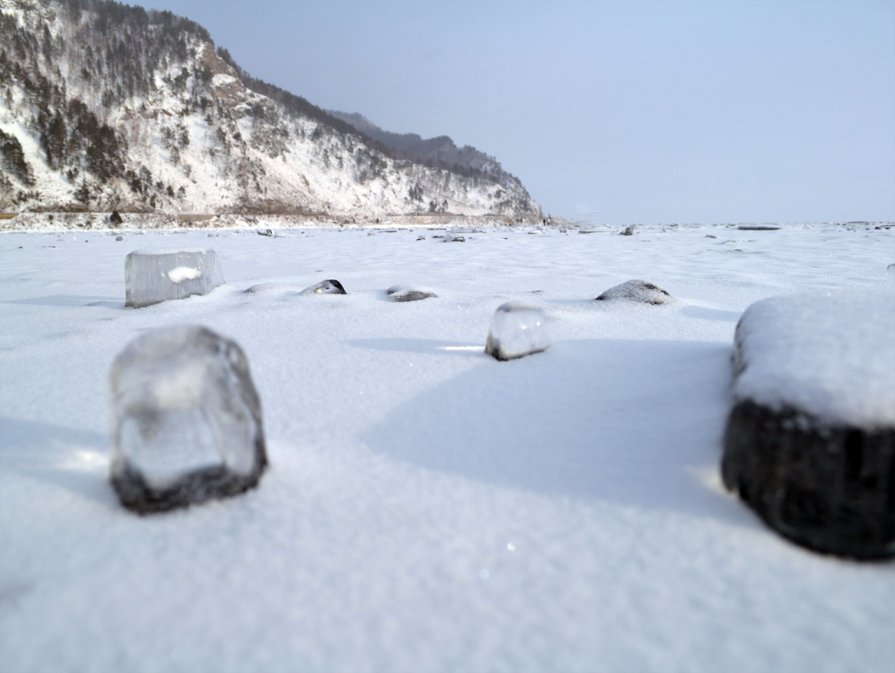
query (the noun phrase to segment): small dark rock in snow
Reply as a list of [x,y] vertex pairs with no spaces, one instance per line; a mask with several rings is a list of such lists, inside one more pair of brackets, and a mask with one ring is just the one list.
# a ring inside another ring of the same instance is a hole
[[743,231],[775,231],[780,229],[780,226],[764,225],[739,225],[736,229]]
[[420,289],[416,289],[405,286],[396,285],[388,288],[385,294],[395,302],[409,302],[438,297],[436,293],[431,291]]
[[272,229],[268,228],[263,230],[258,230],[256,234],[267,237],[273,237],[274,233]]
[[339,281],[334,279],[328,279],[307,287],[298,294],[303,295],[317,295],[321,294],[340,295],[345,295],[347,292]]
[[256,486],[267,463],[259,397],[253,383],[245,354],[236,343],[202,326],[187,325],[151,330],[133,341],[115,358],[109,379],[114,423],[110,480],[123,506],[141,514],[156,513],[242,493]]
[[443,242],[447,243],[454,242],[465,242],[465,237],[461,235],[445,235]]
[[123,236],[119,235],[115,237],[115,241],[123,241]]
[[620,235],[629,236],[630,236],[634,235],[635,231],[635,227],[634,225],[630,225],[620,232]]
[[426,238],[425,236],[421,235],[419,235],[416,240],[418,241],[425,240]]
[[597,297],[597,301],[614,301],[618,300],[658,305],[672,302],[672,296],[663,289],[653,284],[639,280],[631,280],[606,290]]
[[123,223],[123,218],[117,210],[113,210],[109,217],[109,223],[115,225],[119,225]]

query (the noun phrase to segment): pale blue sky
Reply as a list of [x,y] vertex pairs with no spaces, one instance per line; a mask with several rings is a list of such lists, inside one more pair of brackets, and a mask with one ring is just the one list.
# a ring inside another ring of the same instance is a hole
[[386,130],[450,136],[459,144],[470,144],[497,157],[506,169],[518,176],[547,212],[611,223],[770,221],[785,222],[895,218],[895,0],[538,1],[388,0],[281,0],[146,0],[145,6],[173,11],[201,23],[245,70],[326,108],[360,112]]

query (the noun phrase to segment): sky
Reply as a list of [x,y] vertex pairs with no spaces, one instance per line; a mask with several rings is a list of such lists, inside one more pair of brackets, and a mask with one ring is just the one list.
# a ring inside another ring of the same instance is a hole
[[494,156],[523,183],[547,213],[601,223],[895,221],[895,0],[636,0],[624,1],[532,0],[302,0],[146,0],[144,6],[184,15],[203,25],[246,71],[327,109],[361,113],[387,131],[449,136],[459,145],[471,145]]

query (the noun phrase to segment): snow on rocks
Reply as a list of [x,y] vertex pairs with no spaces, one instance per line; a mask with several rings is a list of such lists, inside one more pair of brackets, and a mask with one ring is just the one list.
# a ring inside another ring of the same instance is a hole
[[522,304],[506,303],[498,307],[493,317],[485,348],[485,353],[501,361],[514,359],[546,350],[551,345],[544,326],[546,319],[543,309]]
[[320,294],[343,295],[348,294],[339,280],[333,279],[328,279],[312,285],[299,292],[300,295],[318,295]]
[[595,299],[599,301],[615,301],[619,300],[657,305],[669,303],[674,300],[668,292],[654,284],[639,280],[631,280],[606,290]]
[[126,291],[125,306],[143,307],[173,299],[181,299],[194,295],[204,295],[225,282],[216,253],[212,250],[166,252],[134,251],[127,255],[125,262],[125,287]]
[[113,416],[113,450],[110,472],[110,480],[123,506],[142,514],[184,507],[211,499],[235,495],[256,486],[267,463],[259,398],[250,375],[247,357],[235,342],[206,328],[192,325],[155,329],[134,340],[115,358],[110,375],[111,404]]
[[794,295],[763,300],[749,307],[737,325],[734,358],[734,402],[725,433],[722,475],[725,485],[738,494],[770,527],[799,544],[818,551],[856,558],[877,558],[895,555],[895,324],[895,294],[866,292],[815,296]]
[[386,294],[392,301],[402,303],[422,300],[430,298],[434,298],[438,296],[435,292],[430,290],[400,285],[395,285],[390,287],[386,290]]

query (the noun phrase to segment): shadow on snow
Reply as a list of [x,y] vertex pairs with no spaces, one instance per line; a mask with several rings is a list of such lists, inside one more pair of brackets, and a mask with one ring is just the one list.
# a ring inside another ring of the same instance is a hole
[[[745,520],[739,506],[716,488],[722,434],[729,403],[730,345],[710,342],[606,340],[581,340],[556,343],[545,353],[502,363],[458,345],[459,353],[481,359],[480,366],[409,401],[389,414],[364,438],[373,451],[425,468],[457,474],[482,482],[549,495],[609,501],[640,507],[669,509],[741,523]],[[449,344],[430,340],[388,339],[377,346],[367,340],[360,346],[412,352],[444,352]]]

